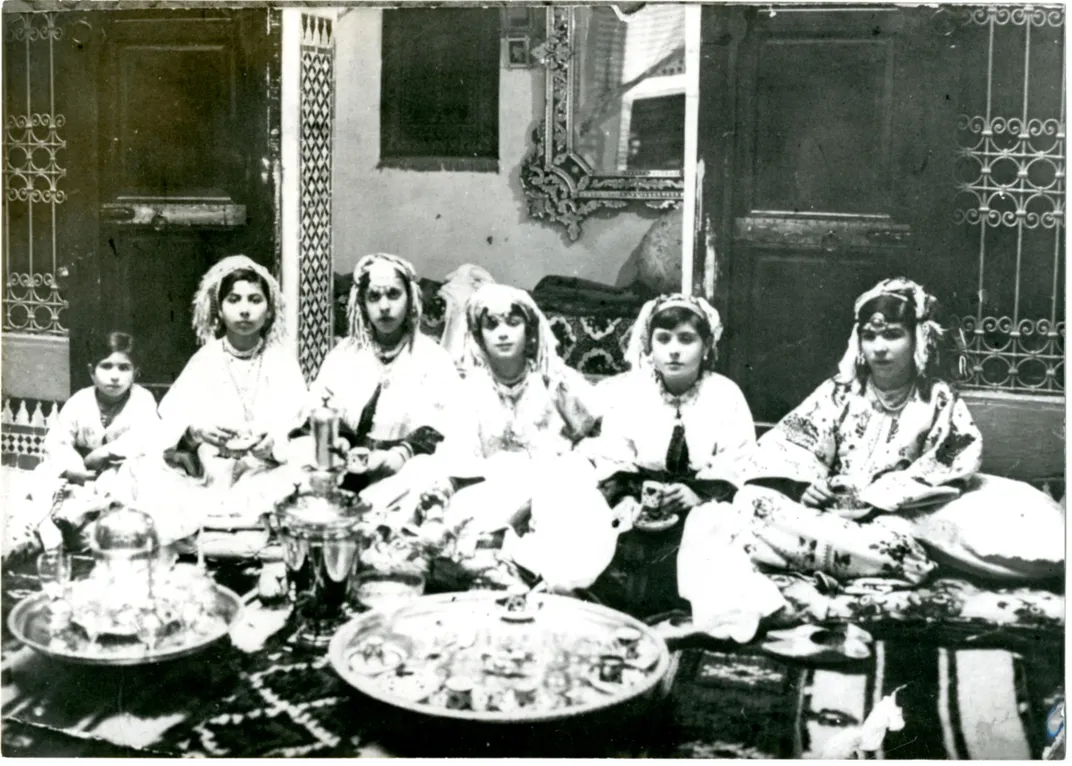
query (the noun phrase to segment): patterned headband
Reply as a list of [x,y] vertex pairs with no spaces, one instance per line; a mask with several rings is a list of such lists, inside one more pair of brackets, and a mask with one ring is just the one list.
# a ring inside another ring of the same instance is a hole
[[683,309],[704,320],[710,326],[712,351],[722,335],[723,329],[718,311],[703,298],[676,293],[657,297],[644,304],[633,326],[625,352],[625,360],[632,369],[638,369],[651,354],[650,342],[653,320],[660,314],[674,308]]

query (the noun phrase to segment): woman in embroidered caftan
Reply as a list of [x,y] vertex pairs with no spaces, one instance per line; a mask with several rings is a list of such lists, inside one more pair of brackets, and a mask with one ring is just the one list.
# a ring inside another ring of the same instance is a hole
[[223,258],[204,275],[193,302],[193,325],[202,348],[195,353],[161,402],[156,456],[140,468],[136,504],[173,530],[169,537],[178,538],[198,529],[239,530],[262,530],[261,516],[292,489],[299,473],[296,466],[287,467],[289,432],[299,424],[308,392],[298,362],[284,344],[283,305],[279,284],[267,270],[244,255]]
[[717,343],[722,331],[719,313],[702,298],[668,294],[648,302],[641,311],[630,337],[627,355],[632,370],[608,382],[610,403],[604,412],[601,436],[584,444],[581,449],[595,461],[606,499],[615,505],[622,536],[615,561],[601,584],[613,591],[624,587],[626,595],[617,594],[627,608],[650,611],[677,601],[676,551],[687,518],[693,508],[731,498],[737,481],[732,469],[734,459],[756,441],[751,411],[738,386],[713,370]]
[[[460,439],[445,443],[442,464],[460,490],[449,500],[444,519],[448,528],[465,528],[459,547],[474,543],[480,535],[508,529],[503,550],[556,587],[571,588],[589,584],[608,563],[615,538],[610,510],[596,489],[596,476],[588,461],[571,453],[575,444],[592,433],[598,420],[593,403],[594,391],[586,379],[559,358],[551,325],[526,291],[504,285],[486,284],[468,299],[462,365],[462,406],[469,415]],[[517,541],[514,531],[531,530]]]
[[901,277],[884,281],[856,299],[854,328],[839,371],[763,437],[739,469],[749,484],[738,493],[735,502],[744,515],[753,518],[746,548],[757,563],[778,568],[825,573],[837,578],[884,577],[918,584],[935,568],[924,549],[891,517],[898,512],[955,497],[981,466],[982,439],[967,408],[941,373],[943,331],[935,320],[936,301],[917,284]]
[[398,519],[411,515],[420,497],[435,481],[428,457],[436,452],[438,443],[456,433],[462,412],[458,402],[458,375],[449,354],[433,340],[419,331],[422,307],[419,283],[412,265],[397,256],[381,253],[364,256],[356,265],[348,306],[349,334],[328,354],[311,388],[311,400],[318,405],[325,401],[340,414],[340,431],[348,457],[343,487],[361,493],[362,499],[382,510],[398,510]]
[[28,496],[17,501],[9,511],[9,524],[20,538],[5,546],[4,559],[28,546],[35,547],[34,530],[44,548],[58,547],[62,542],[60,527],[67,527],[73,534],[113,499],[125,500],[129,495],[123,463],[140,455],[147,448],[158,418],[156,401],[148,390],[134,383],[137,373],[135,341],[128,333],[112,332],[106,336],[88,370],[93,385],[78,391],[64,404],[44,440],[42,461],[34,471]]

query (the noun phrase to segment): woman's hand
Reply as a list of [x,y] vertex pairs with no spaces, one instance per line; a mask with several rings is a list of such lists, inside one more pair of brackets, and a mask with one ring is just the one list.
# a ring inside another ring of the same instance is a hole
[[70,468],[63,472],[63,478],[70,483],[80,485],[93,481],[97,478],[97,473],[87,468]]
[[826,481],[820,481],[812,484],[807,487],[801,497],[800,502],[805,506],[819,509],[827,507],[835,501],[835,495]]
[[369,454],[368,461],[368,473],[380,473],[390,475],[398,473],[405,463],[405,454],[400,448],[393,448],[388,450],[374,450]]
[[273,459],[274,440],[271,434],[266,433],[258,439],[256,443],[250,448],[250,452],[253,456],[263,460],[269,460]]
[[238,434],[236,430],[228,427],[211,424],[202,424],[198,425],[191,425],[188,429],[189,434],[195,442],[208,444],[217,447],[223,446]]
[[700,504],[701,500],[697,494],[683,483],[664,485],[660,509],[666,513],[682,513]]
[[110,447],[105,445],[98,448],[90,452],[84,459],[84,465],[90,471],[97,473],[123,460],[123,456],[116,455],[111,451]]
[[285,596],[288,588],[285,567],[279,566],[276,562],[264,564],[258,578],[258,595],[262,600],[270,602]]
[[63,536],[61,531],[50,518],[46,518],[40,523],[36,529],[36,533],[45,551],[46,550],[55,550],[63,547]]

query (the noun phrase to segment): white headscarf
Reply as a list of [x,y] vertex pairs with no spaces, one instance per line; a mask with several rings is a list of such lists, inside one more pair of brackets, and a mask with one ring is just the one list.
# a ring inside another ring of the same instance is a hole
[[859,335],[860,311],[869,301],[882,296],[894,296],[904,299],[912,306],[915,319],[915,341],[914,360],[917,376],[923,377],[929,374],[928,364],[937,356],[938,344],[945,332],[934,318],[938,301],[917,283],[902,276],[880,281],[876,286],[860,295],[854,303],[854,322],[846,351],[839,365],[836,381],[846,384],[858,380],[866,365],[863,361]]
[[268,270],[245,255],[233,255],[224,258],[209,269],[202,278],[192,303],[193,315],[192,325],[200,345],[204,345],[219,336],[220,324],[219,312],[221,299],[226,296],[218,295],[223,281],[228,275],[241,270],[249,270],[258,275],[267,285],[271,325],[264,339],[266,345],[278,344],[285,338],[284,313],[284,303],[279,283]]
[[547,378],[559,371],[564,364],[557,352],[557,339],[554,335],[549,321],[526,291],[511,286],[495,283],[488,283],[476,290],[468,300],[466,310],[468,329],[465,340],[462,365],[490,370],[486,352],[478,340],[484,312],[507,314],[515,307],[519,308],[526,317],[526,352],[529,357],[530,369]]
[[353,273],[353,282],[350,290],[347,313],[349,328],[349,339],[358,349],[371,348],[378,348],[379,344],[376,339],[365,309],[361,304],[360,285],[361,278],[376,264],[385,263],[394,268],[407,285],[408,295],[408,303],[406,323],[406,341],[411,343],[419,329],[422,312],[422,298],[417,276],[412,264],[398,256],[385,253],[376,253],[362,257],[355,266]]
[[697,296],[688,296],[678,293],[656,297],[644,304],[633,326],[625,353],[625,361],[634,371],[646,364],[650,364],[652,323],[659,314],[671,308],[682,308],[705,320],[711,331],[711,344],[703,363],[703,368],[710,368],[717,354],[715,349],[723,331],[719,313],[704,298]]
[[466,339],[468,329],[466,309],[469,298],[483,285],[497,282],[485,268],[471,264],[464,264],[449,275],[437,293],[445,302],[445,315],[443,332],[439,344],[446,349],[457,365],[464,362]]

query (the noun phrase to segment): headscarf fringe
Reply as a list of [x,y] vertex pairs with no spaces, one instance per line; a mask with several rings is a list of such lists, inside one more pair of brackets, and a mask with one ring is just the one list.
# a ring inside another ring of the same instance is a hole
[[265,345],[280,344],[285,338],[284,301],[279,283],[268,270],[247,256],[238,254],[226,257],[215,264],[203,275],[192,303],[193,318],[192,323],[199,345],[204,345],[218,337],[220,328],[219,311],[221,297],[218,293],[223,281],[228,275],[241,270],[250,270],[262,278],[268,287],[270,295],[267,296],[272,314],[271,328],[265,338]]
[[362,276],[378,263],[386,263],[393,267],[408,284],[408,306],[406,324],[406,340],[411,346],[419,330],[422,313],[422,296],[415,269],[410,262],[398,256],[387,253],[374,253],[362,257],[354,267],[352,284],[349,295],[347,313],[350,342],[359,349],[376,348],[379,344],[375,337],[373,329],[362,306],[359,287]]
[[625,361],[634,371],[649,362],[651,353],[650,341],[653,321],[658,314],[668,309],[676,307],[684,308],[707,322],[712,332],[710,353],[712,362],[716,355],[715,348],[723,333],[723,328],[718,311],[703,297],[675,293],[657,297],[646,302],[639,313],[631,331],[625,351]]
[[463,367],[492,370],[486,352],[478,340],[481,316],[485,310],[494,305],[521,305],[536,318],[536,348],[535,359],[530,359],[531,369],[547,379],[557,378],[565,365],[557,351],[558,341],[546,316],[537,305],[528,292],[512,286],[496,283],[489,283],[481,286],[471,295],[466,304],[467,330],[461,363]]
[[914,360],[917,376],[923,377],[927,374],[930,361],[937,353],[938,344],[946,332],[934,318],[937,302],[935,297],[927,293],[921,285],[905,277],[896,277],[879,282],[876,286],[860,295],[854,303],[853,324],[846,351],[839,364],[835,380],[840,383],[847,384],[858,381],[865,370],[861,368],[862,349],[856,319],[864,305],[876,298],[886,295],[897,295],[909,299],[913,305],[916,323]]

